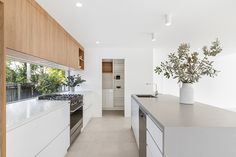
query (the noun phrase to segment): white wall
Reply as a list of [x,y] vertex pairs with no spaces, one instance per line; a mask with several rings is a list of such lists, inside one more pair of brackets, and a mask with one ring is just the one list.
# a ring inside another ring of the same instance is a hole
[[[236,79],[236,74],[235,70],[236,66],[236,54],[234,53],[225,53],[225,55],[218,56],[215,61],[215,65],[218,70],[220,70],[220,72],[217,77],[213,78],[210,78],[206,77],[202,79],[201,79],[199,83],[195,84],[195,100],[204,103],[222,108],[231,109],[236,108],[235,99]],[[159,86],[162,93],[169,94],[177,96],[179,96],[179,87],[176,81],[177,80],[171,80],[173,79],[168,80],[155,74],[154,76],[154,80],[158,82]],[[168,52],[161,50],[156,49],[154,52],[154,65],[159,65],[161,61],[165,61]]]
[[[165,60],[166,56],[170,53],[176,51],[180,43],[185,42],[190,43],[191,49],[193,51],[199,51],[205,45],[210,45],[210,42],[218,38],[220,41],[223,48],[222,54],[216,57],[215,65],[220,72],[217,78],[202,78],[199,83],[195,84],[195,100],[212,105],[224,108],[236,107],[236,102],[234,99],[234,91],[236,88],[236,74],[234,68],[236,68],[236,47],[235,43],[236,39],[236,18],[233,18],[235,14],[235,1],[231,0],[207,0],[209,1],[201,0],[196,1],[190,0],[183,3],[181,11],[173,12],[172,25],[168,27],[164,27],[160,32],[158,36],[158,45],[155,50],[154,57],[154,65],[160,64],[160,62]],[[179,86],[176,82],[176,80],[169,80],[154,76],[154,81],[158,81],[160,92],[179,96]]]
[[153,93],[153,86],[148,86],[145,84],[153,81],[153,52],[152,48],[88,48],[85,52],[85,71],[78,72],[88,81],[79,88],[84,89],[93,90],[96,94],[96,102],[97,100],[95,116],[99,117],[102,116],[102,59],[125,59],[125,116],[128,117],[131,115],[131,105],[130,107],[131,101],[131,94],[138,94]]

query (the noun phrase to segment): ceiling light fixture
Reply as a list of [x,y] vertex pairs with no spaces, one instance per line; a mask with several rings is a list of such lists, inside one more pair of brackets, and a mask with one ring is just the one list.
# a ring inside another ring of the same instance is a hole
[[156,35],[157,34],[153,33],[150,35],[152,36],[152,40],[153,42],[156,41]]
[[84,5],[80,2],[77,2],[76,5],[76,6],[80,8]]
[[96,41],[97,46],[99,43],[100,45],[100,41]]
[[165,24],[166,26],[170,26],[172,23],[172,16],[169,14],[165,14]]

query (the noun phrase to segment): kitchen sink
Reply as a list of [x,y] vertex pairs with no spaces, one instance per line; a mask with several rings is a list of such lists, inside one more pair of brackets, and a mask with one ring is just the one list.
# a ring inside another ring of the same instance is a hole
[[151,95],[136,95],[137,97],[142,98],[157,98],[157,96]]

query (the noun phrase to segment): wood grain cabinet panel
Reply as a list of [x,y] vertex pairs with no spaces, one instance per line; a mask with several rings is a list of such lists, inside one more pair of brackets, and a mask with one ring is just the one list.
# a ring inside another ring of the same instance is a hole
[[5,13],[7,16],[7,18],[5,18],[5,22],[6,28],[5,33],[6,37],[5,42],[6,40],[6,46],[11,48],[14,49],[15,49],[16,41],[16,30],[17,32],[16,27],[16,13],[15,15],[16,9],[16,2],[15,4],[13,0],[8,0],[6,4],[5,2]]
[[79,56],[79,49],[83,50],[83,47],[74,39],[42,8],[38,5],[36,1],[30,0],[6,0],[6,15],[5,13],[6,21],[6,47],[17,51],[37,57],[57,63],[63,65],[77,69],[79,68],[78,64]]
[[68,54],[67,61],[71,68],[78,69],[79,69],[79,56],[78,51],[79,53],[79,49],[77,45],[77,44],[72,41],[69,41],[70,48],[68,52]]
[[53,23],[51,19],[47,18],[48,22],[48,41],[49,39],[48,44],[48,53],[49,51],[48,56],[48,58],[54,62],[56,62],[55,51],[55,45],[54,47],[55,43],[54,33],[55,35],[54,31],[54,27]]

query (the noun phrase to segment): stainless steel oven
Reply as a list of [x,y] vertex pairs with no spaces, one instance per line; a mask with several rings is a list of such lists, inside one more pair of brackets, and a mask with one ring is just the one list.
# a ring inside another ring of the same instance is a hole
[[70,143],[73,143],[78,135],[79,135],[83,126],[83,103],[79,104],[77,104],[72,107],[71,106],[70,117],[70,134],[71,136]]

